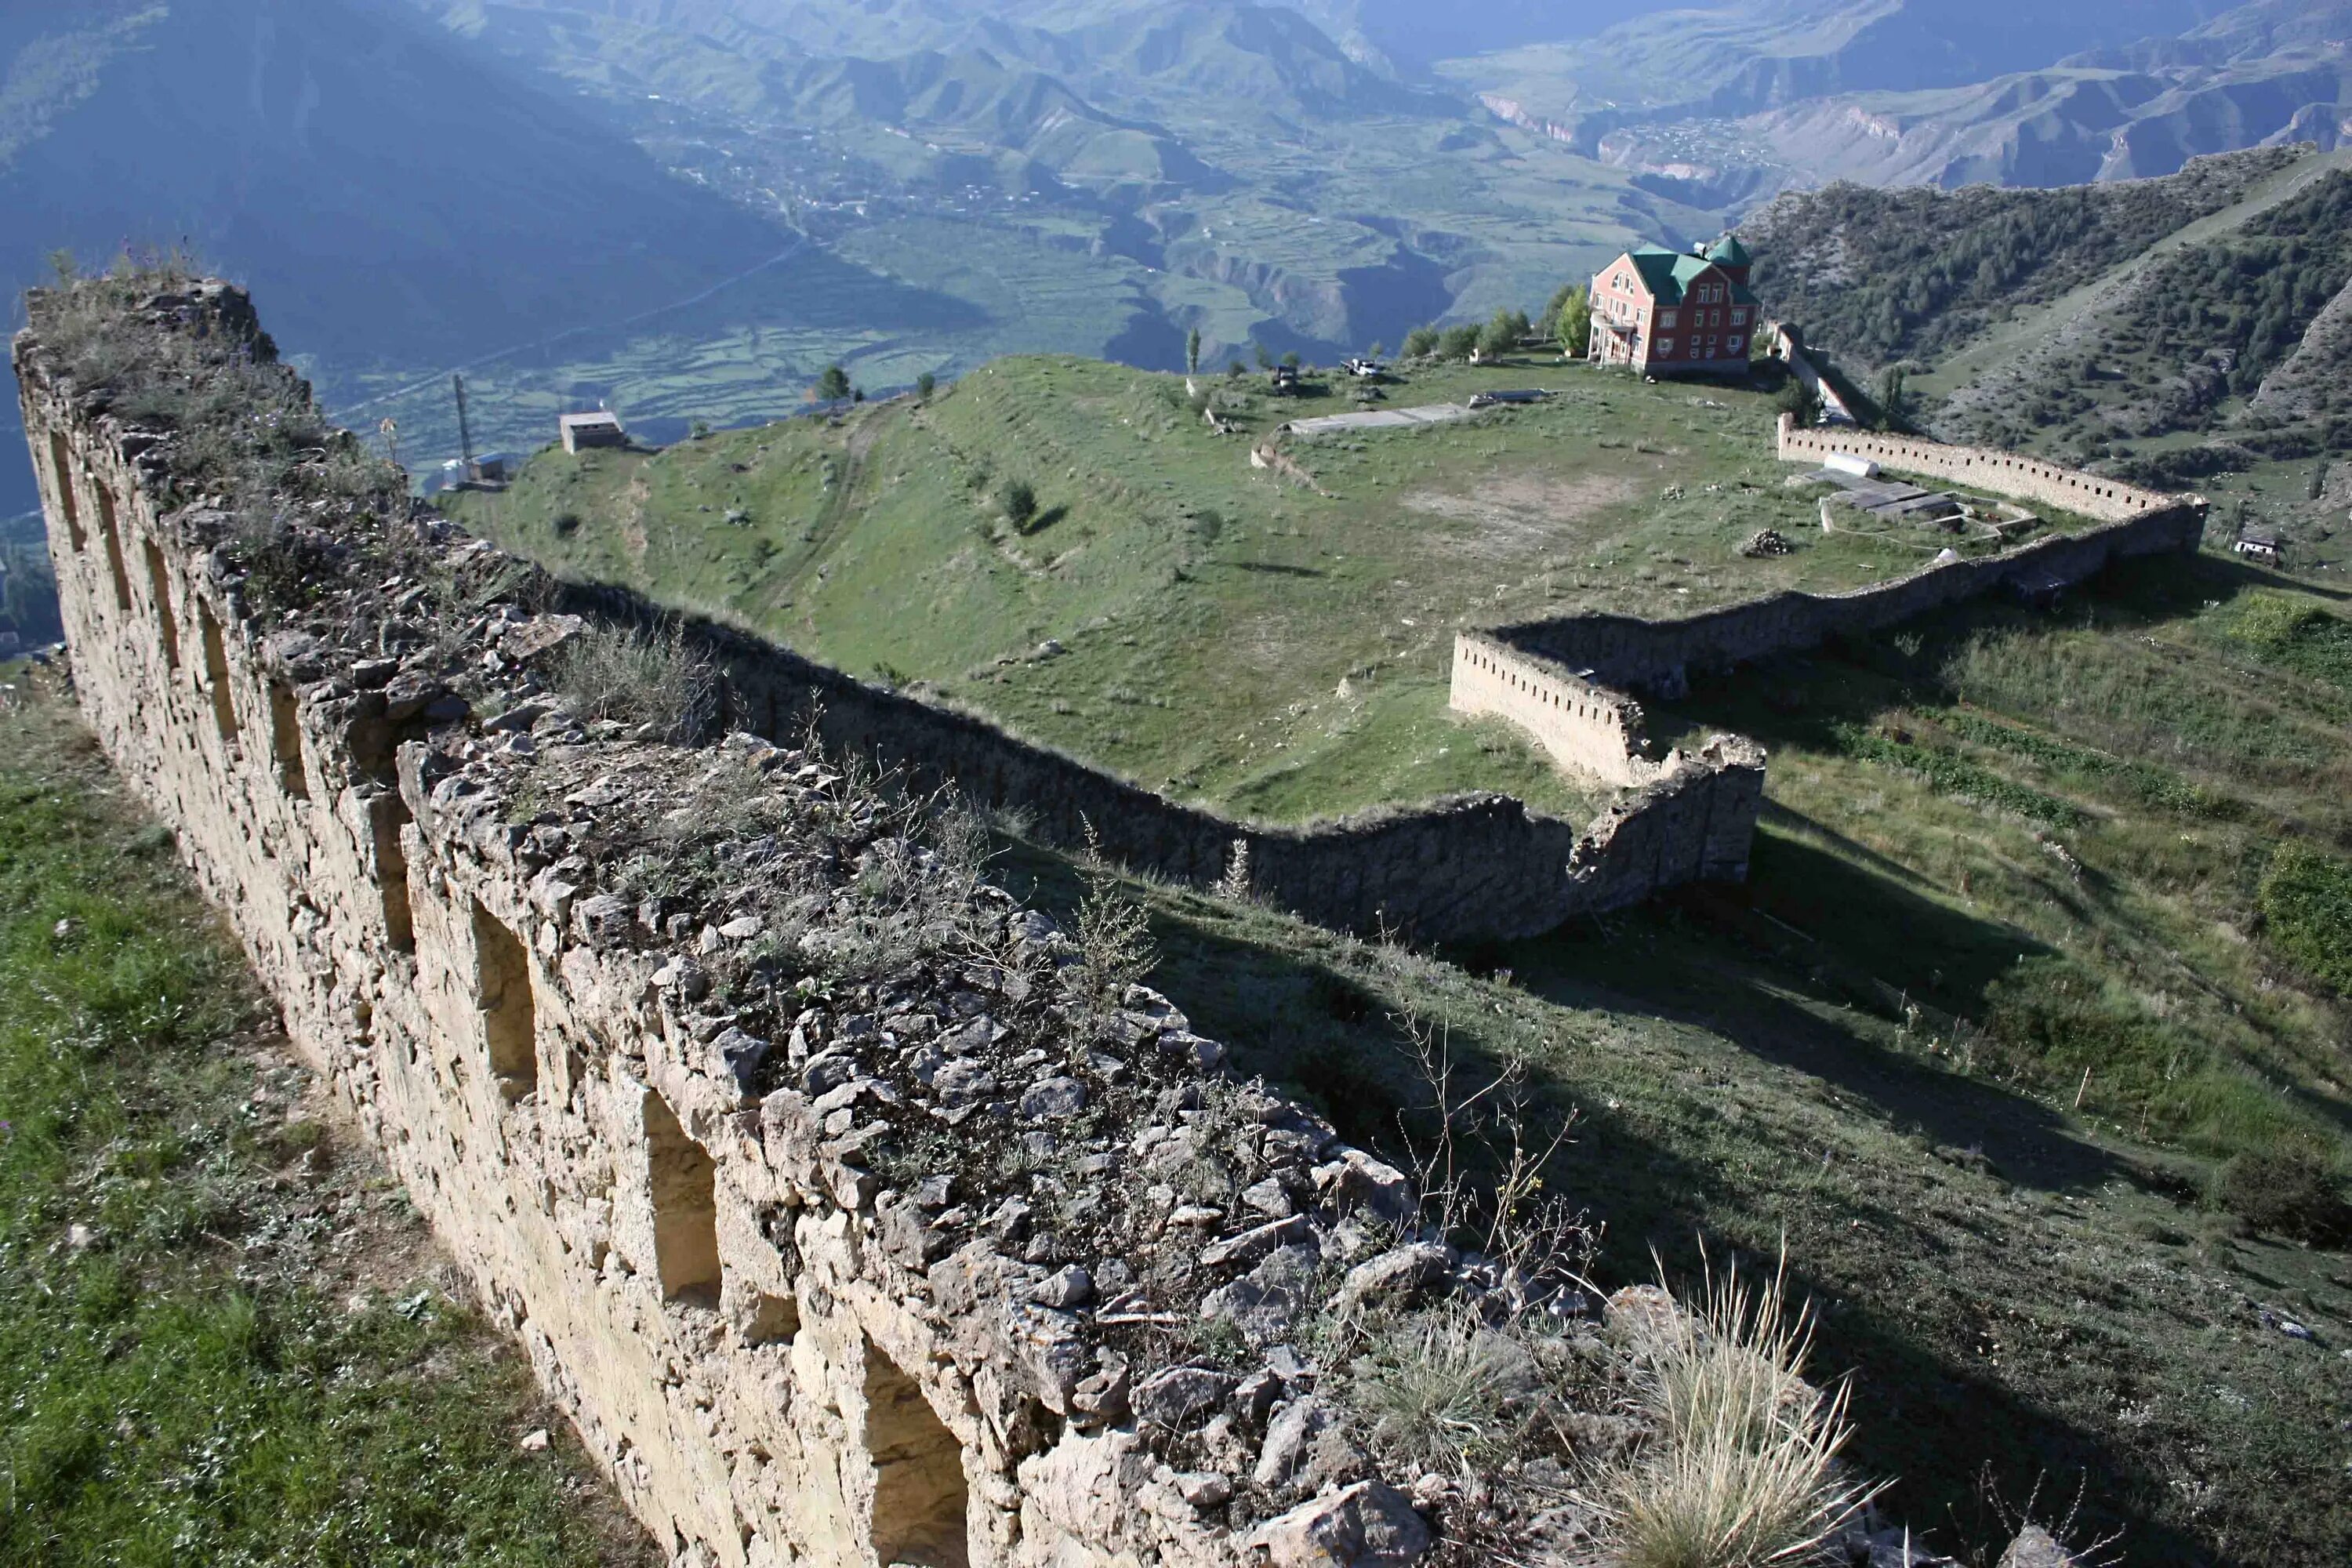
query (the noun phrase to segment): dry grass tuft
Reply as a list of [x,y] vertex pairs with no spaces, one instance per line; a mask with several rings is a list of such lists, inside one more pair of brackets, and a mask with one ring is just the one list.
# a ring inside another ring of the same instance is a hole
[[565,645],[558,655],[553,675],[557,692],[576,715],[586,721],[613,720],[650,727],[665,738],[689,744],[703,738],[716,716],[716,674],[708,661],[686,644],[681,627],[676,626],[650,634],[617,627],[593,626]]
[[1486,1325],[1468,1303],[1452,1303],[1417,1314],[1377,1337],[1355,1370],[1354,1399],[1372,1421],[1372,1436],[1379,1449],[1434,1471],[1468,1471],[1484,1461],[1519,1457],[1528,1447],[1533,1427],[1546,1406],[1528,1351]]
[[1659,1427],[1656,1438],[1611,1479],[1611,1508],[1626,1568],[1755,1568],[1814,1561],[1875,1492],[1840,1472],[1837,1457],[1851,1436],[1845,1388],[1825,1394],[1804,1383],[1803,1371],[1812,1340],[1810,1310],[1790,1312],[1781,1273],[1758,1289],[1729,1268],[1718,1278],[1710,1268],[1700,1301],[1660,1324],[1643,1348],[1643,1394]]

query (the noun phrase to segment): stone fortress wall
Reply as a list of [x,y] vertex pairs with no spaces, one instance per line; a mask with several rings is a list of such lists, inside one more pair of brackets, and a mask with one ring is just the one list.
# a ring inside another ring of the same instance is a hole
[[[1049,921],[942,864],[880,792],[847,783],[823,747],[780,748],[740,721],[783,716],[793,666],[712,627],[698,633],[730,661],[732,733],[695,746],[582,721],[547,696],[546,658],[591,629],[543,576],[436,519],[385,518],[351,501],[197,493],[177,454],[227,432],[141,429],[107,411],[117,388],[77,386],[29,331],[15,359],[82,711],[126,784],[161,819],[279,1005],[289,1039],[343,1100],[677,1568],[1414,1568],[1446,1529],[1475,1528],[1524,1561],[1591,1560],[1610,1521],[1538,1477],[1383,1474],[1339,1378],[1298,1352],[1308,1318],[1416,1301],[1569,1348],[1623,1443],[1656,1440],[1629,1394],[1635,1345],[1675,1308],[1650,1287],[1594,1302],[1575,1278],[1463,1251],[1424,1218],[1412,1183],[1298,1104],[1222,1073],[1223,1049],[1142,985],[1075,1011],[1063,986],[1077,954]],[[1753,748],[1728,739],[1603,818],[1604,850],[1570,868],[1601,901],[1744,863],[1763,775]],[[231,339],[222,362],[285,377],[243,294],[209,283],[139,307],[148,330]],[[835,675],[824,723],[951,765],[935,725]],[[257,589],[255,556],[227,507],[258,501],[291,524],[308,566],[292,601]],[[1842,1548],[1927,1562],[1863,1520]],[[1211,1162],[1231,1184],[1220,1207],[1185,1196]],[[824,968],[878,929],[887,963]],[[1223,1325],[1215,1340],[1167,1332],[1190,1321]]]
[[[1354,1289],[1454,1288],[1454,1254],[1427,1242],[1379,1251],[1414,1214],[1408,1182],[1299,1107],[1244,1089],[1235,1148],[1256,1212],[1174,1210],[1165,1173],[1188,1167],[1210,1125],[1193,1121],[1222,1054],[1158,995],[1133,986],[1090,1048],[1038,1003],[1031,969],[950,953],[898,988],[788,993],[781,1014],[715,992],[704,970],[761,921],[615,892],[632,854],[677,855],[657,825],[697,821],[713,779],[745,777],[795,826],[709,852],[776,866],[797,855],[831,886],[780,909],[751,885],[732,897],[810,925],[801,946],[857,930],[862,868],[909,862],[902,841],[872,836],[848,866],[826,859],[862,810],[819,753],[786,752],[743,733],[702,749],[588,730],[532,693],[531,663],[583,626],[520,595],[475,600],[463,628],[427,625],[437,574],[496,582],[509,563],[442,523],[427,528],[431,559],[394,572],[358,551],[348,581],[314,577],[312,612],[256,612],[212,499],[174,493],[165,437],[122,425],[52,369],[28,333],[16,362],[83,712],[127,784],[161,818],[280,1005],[290,1039],[345,1100],[632,1506],[678,1564],[731,1568],[1088,1568],[1156,1562],[1180,1568],[1406,1568],[1431,1542],[1422,1514],[1335,1438],[1311,1369],[1286,1361],[1249,1374],[1159,1362],[1133,1323],[1224,1312],[1252,1347],[1281,1336],[1339,1264]],[[1016,1138],[1055,1172],[1048,1187],[871,1168],[876,1140],[937,1121],[985,1169]],[[960,917],[1052,968],[1060,938],[984,886]],[[215,287],[154,305],[159,317],[263,342],[239,295]],[[1675,795],[1628,826],[1662,861],[1683,841],[1701,869],[1711,828]],[[1173,1298],[1119,1292],[1113,1273],[1164,1232]],[[450,633],[490,689],[481,715],[448,685]],[[1122,1108],[1108,1134],[1081,1141],[1066,1119],[1089,1098]],[[1175,1470],[1159,1454],[1179,1440],[1195,1456],[1241,1455],[1218,1474]]]
[[[1511,796],[1489,793],[1299,827],[1244,824],[1172,801],[1064,754],[1013,737],[985,719],[873,686],[761,639],[702,619],[686,622],[687,637],[721,672],[724,722],[781,742],[814,725],[830,748],[874,757],[919,788],[950,788],[982,805],[1015,812],[1032,833],[1073,847],[1092,839],[1117,861],[1198,887],[1216,883],[1245,846],[1252,894],[1319,923],[1354,931],[1397,931],[1432,941],[1524,937],[1546,932],[1576,917],[1626,908],[1690,881],[1743,881],[1762,789],[1760,752],[1728,739],[1622,781],[1640,787],[1584,825],[1543,816]],[[663,612],[633,591],[607,586],[564,587],[562,607],[597,618],[656,624]]]
[[1948,445],[1927,439],[1851,429],[1799,427],[1791,416],[1781,416],[1777,433],[1777,452],[1781,461],[1820,463],[1834,454],[1863,458],[1891,469],[1944,479],[2000,496],[2069,511],[2105,522],[2119,522],[2179,507],[2194,498],[2147,490],[2105,476],[2067,468],[2042,459],[1993,449]]
[[1541,657],[1518,652],[1489,637],[1466,633],[1457,636],[1450,706],[1458,712],[1501,717],[1528,731],[1559,762],[1573,771],[1618,785],[1647,785],[1670,770],[1648,755],[1642,707],[1633,697],[1599,686]]
[[2076,533],[2047,537],[1999,555],[1930,564],[1895,581],[1842,594],[1783,593],[1684,618],[1657,621],[1597,613],[1491,628],[1486,639],[1584,675],[1602,687],[1673,697],[1685,693],[1692,669],[1725,669],[1784,652],[1816,647],[1837,637],[1873,633],[1941,607],[2000,591],[2042,594],[2085,580],[2122,558],[2196,549],[2203,537],[2208,506],[2202,496],[2159,494],[2028,458],[1858,431],[1800,430],[1783,415],[1778,449],[1784,461],[1817,463],[1836,453],[1864,458],[1899,471],[1950,479],[1986,492],[2064,509],[2101,520],[2099,526]]

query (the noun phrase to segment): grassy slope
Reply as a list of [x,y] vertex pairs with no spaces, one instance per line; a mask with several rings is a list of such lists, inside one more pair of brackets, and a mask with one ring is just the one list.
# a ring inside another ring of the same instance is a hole
[[[1207,167],[1167,169],[1158,135],[1094,134],[1077,153],[1018,114],[1002,127],[979,109],[992,101],[999,65],[964,55],[924,100],[948,118],[853,113],[839,102],[782,125],[757,71],[768,47],[600,20],[552,33],[491,26],[492,40],[579,82],[658,157],[761,213],[794,209],[828,252],[858,268],[756,279],[646,323],[583,314],[570,338],[469,371],[484,443],[535,445],[558,412],[603,401],[667,437],[696,417],[727,426],[788,413],[827,363],[843,362],[869,389],[900,389],[924,371],[956,376],[1007,352],[1071,352],[1172,365],[1190,326],[1217,344],[1360,348],[1441,313],[1471,320],[1537,299],[1641,238],[1714,232],[1717,217],[1635,191],[1625,174],[1464,110],[1454,116],[1396,114],[1380,103],[1299,110],[1267,87],[1247,50],[1220,61],[1159,60],[1140,76],[1107,61],[1071,79],[1099,107],[1163,126]],[[455,455],[456,433],[446,382],[396,353],[362,384],[333,365],[323,382],[337,407],[425,383],[363,411],[366,424],[395,416],[406,453],[436,462]],[[894,55],[912,40],[893,36],[823,43]],[[857,216],[825,210],[854,200]]]
[[[318,1092],[261,1030],[236,955],[171,865],[169,838],[124,807],[57,699],[28,700],[21,669],[0,708],[0,1559],[13,1563],[156,1565],[203,1563],[370,1564],[650,1563],[647,1548],[531,1388],[527,1370],[439,1289],[418,1221],[382,1169],[317,1121]],[[551,1424],[562,1432],[551,1454],[520,1453],[520,1436]]]
[[[1696,1267],[1696,1237],[1769,1256],[1781,1242],[1824,1313],[1824,1363],[1856,1370],[1864,1463],[1901,1478],[1894,1506],[1946,1548],[2000,1546],[2002,1508],[2057,1515],[2082,1494],[2078,1540],[2119,1528],[2129,1562],[2337,1564],[2352,1548],[2340,1415],[2352,1384],[2352,1268],[2345,1256],[2252,1233],[2203,1195],[2231,1151],[2298,1142],[2347,1166],[2346,1013],[2267,945],[2249,905],[2263,863],[2283,838],[2344,851],[2342,678],[2343,623],[2270,637],[2312,598],[2209,562],[2153,566],[2069,615],[2000,616],[1982,652],[1958,616],[1880,651],[1785,662],[1696,696],[1682,717],[1737,722],[1773,745],[1772,804],[1752,885],[1461,958],[1471,969],[1352,942],[1193,893],[1148,891],[1167,958],[1156,982],[1252,1066],[1318,1096],[1353,1133],[1391,1149],[1427,1100],[1395,1017],[1411,1013],[1444,1030],[1472,1078],[1515,1060],[1529,1070],[1535,1126],[1575,1125],[1549,1177],[1609,1225],[1603,1283],[1646,1277],[1654,1247],[1678,1271]],[[1930,786],[1924,772],[1858,756],[1833,738],[1840,722],[1902,731],[1912,746],[1964,758],[2016,791],[2007,808]],[[1953,711],[1950,686],[2021,741],[1977,745],[1926,717]],[[1048,905],[1075,896],[1058,863],[1018,850],[1012,880],[1035,879]],[[2002,1031],[2072,985],[2071,1029]],[[2087,819],[2056,833],[2013,809],[2039,795]],[[2315,1330],[2315,1344],[2264,1325],[2265,1307]],[[2076,881],[2036,833],[2083,865]]]
[[2184,226],[2053,300],[2035,302],[1938,359],[1913,385],[1924,396],[1942,396],[2063,331],[2069,325],[2098,312],[2153,264],[2183,248],[2221,238],[2300,194],[2326,174],[2352,165],[2352,155],[2341,152],[2300,159],[2250,184],[2237,201]]
[[1862,994],[1906,998],[1927,1010],[1913,1030],[1990,1072],[2068,1097],[2123,1130],[2217,1157],[2293,1142],[2341,1163],[2352,1111],[2347,1009],[2265,941],[2260,884],[2275,853],[2291,843],[2340,858],[2352,845],[2344,784],[2352,764],[2352,629],[2338,597],[2205,557],[2119,569],[2054,616],[1999,606],[1936,618],[1837,659],[1792,661],[1699,695],[1668,721],[1742,728],[1771,747],[1775,841],[1873,865],[1894,883],[1937,897],[1978,939],[1854,921],[1829,896],[1768,906],[1780,920],[1838,951]]
[[[844,668],[917,681],[1146,784],[1269,818],[1294,820],[1475,787],[1506,789],[1571,816],[1588,804],[1521,744],[1496,729],[1464,731],[1445,711],[1453,634],[1458,626],[1581,608],[1675,615],[1789,586],[1848,588],[1911,569],[1944,542],[1941,535],[1822,535],[1812,499],[1770,455],[1771,400],[1755,390],[1643,383],[1559,363],[1424,370],[1388,391],[1390,407],[1462,399],[1479,389],[1548,384],[1555,401],[1432,430],[1364,433],[1294,447],[1325,494],[1285,484],[1248,465],[1249,438],[1214,436],[1185,402],[1183,381],[1084,360],[1030,358],[991,365],[925,405],[862,410],[835,428],[805,421],[715,437],[659,454],[541,455],[507,493],[459,497],[452,510],[499,542],[575,572],[641,584],[672,604],[721,609]],[[1281,403],[1220,377],[1208,384],[1246,431],[1352,406],[1339,395]],[[1747,561],[1737,548],[1763,526],[1780,528],[1799,548],[1781,560]],[[1013,479],[1034,485],[1041,510],[1024,529],[1006,520],[1000,495]],[[1050,637],[1070,651],[1051,660],[1025,657]]]

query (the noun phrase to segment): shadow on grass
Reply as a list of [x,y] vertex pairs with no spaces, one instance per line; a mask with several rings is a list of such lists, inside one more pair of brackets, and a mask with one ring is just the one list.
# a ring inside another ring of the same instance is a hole
[[1275,575],[1299,578],[1323,578],[1328,574],[1321,569],[1287,564],[1256,562],[1236,562],[1232,563],[1236,570],[1257,574]]
[[[2209,1562],[2201,1544],[2157,1518],[2162,1488],[2140,1454],[2037,1406],[2026,1394],[1968,1367],[1956,1326],[1923,1332],[1907,1300],[1864,1299],[1853,1281],[1874,1279],[1876,1248],[1939,1266],[1950,1244],[1867,1190],[1821,1194],[1812,1228],[1853,1232],[1843,1265],[1824,1275],[1792,1267],[1792,1291],[1822,1310],[1817,1364],[1825,1376],[1855,1367],[1856,1455],[1872,1472],[1901,1478],[1889,1505],[1915,1524],[1979,1544],[1993,1540],[1981,1497],[1986,1477],[2018,1497],[2042,1480],[2069,1493],[2085,1479],[2084,1525],[2126,1531],[2135,1562]],[[2049,1185],[2095,1184],[2114,1167],[2032,1102],[1877,1051],[1791,998],[1765,965],[1728,952],[1733,942],[1702,938],[1695,917],[1667,910],[1503,949],[1519,986],[1546,1001],[1706,1027],[1748,1051],[1864,1098],[1888,1121],[1922,1122],[1948,1142],[1981,1143],[2007,1173]],[[1239,1070],[1262,1075],[1323,1109],[1344,1136],[1409,1169],[1430,1142],[1430,1097],[1398,1010],[1433,998],[1366,964],[1366,951],[1306,927],[1286,926],[1274,941],[1211,901],[1171,892],[1153,900],[1161,963],[1153,979],[1205,1034],[1227,1043]],[[1617,1106],[1618,1075],[1657,1070],[1583,1049],[1570,1057],[1538,1056],[1530,1119],[1539,1138],[1571,1116],[1575,1133],[1546,1167],[1547,1186],[1589,1205],[1607,1230],[1596,1277],[1604,1287],[1652,1279],[1660,1260],[1679,1282],[1697,1273],[1702,1234],[1720,1264],[1726,1244],[1767,1259],[1790,1226],[1789,1194],[1743,1178],[1738,1154],[1696,1124],[1679,1138]],[[1425,983],[1445,1007],[1449,1047],[1465,1086],[1485,1082],[1532,1042],[1463,977],[1435,968]],[[1082,891],[1075,873],[1059,858],[1016,844],[998,868],[1008,888],[1066,922]],[[1944,910],[1921,909],[1922,933],[1958,936]],[[1800,879],[1817,868],[1797,849],[1786,869]],[[1888,1161],[1916,1155],[1893,1135]]]
[[[1955,1151],[1979,1151],[2011,1183],[2042,1191],[2080,1191],[2128,1172],[2114,1155],[2075,1134],[2058,1113],[2023,1095],[1967,1078],[1872,1041],[1842,1018],[1895,1011],[1898,1004],[1853,968],[1853,949],[1832,952],[1787,927],[1742,918],[1775,905],[1801,917],[1810,909],[1860,933],[1889,957],[1950,966],[1919,974],[1918,997],[1930,997],[1929,980],[1941,973],[1945,994],[1980,984],[2019,957],[2044,951],[2001,927],[1977,921],[1790,838],[1760,838],[1755,903],[1747,903],[1735,889],[1703,889],[1666,905],[1577,927],[1503,950],[1516,984],[1556,1005],[1701,1027],[1757,1058],[1804,1074],[1864,1102],[1889,1124]],[[1784,884],[1791,897],[1778,900],[1771,889]]]

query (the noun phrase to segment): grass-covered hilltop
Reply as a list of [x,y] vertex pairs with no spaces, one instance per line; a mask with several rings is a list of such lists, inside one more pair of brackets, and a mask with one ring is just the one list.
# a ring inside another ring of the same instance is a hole
[[[1675,616],[1790,587],[1848,589],[1914,571],[1951,541],[1930,531],[1823,533],[1815,486],[1774,458],[1774,384],[1646,384],[1532,349],[1496,364],[1414,360],[1363,404],[1348,373],[1307,373],[1303,396],[1274,395],[1265,374],[1169,375],[1067,357],[1004,360],[934,395],[693,439],[664,451],[543,452],[509,490],[459,495],[450,510],[493,539],[571,574],[639,584],[667,604],[734,620],[859,675],[914,685],[1155,789],[1244,816],[1289,822],[1490,788],[1573,816],[1591,795],[1502,727],[1463,727],[1445,713],[1454,636],[1462,627],[1597,610]],[[1469,414],[1454,423],[1281,437],[1277,463],[1255,465],[1252,452],[1288,421],[1444,405]],[[1768,527],[1794,546],[1790,554],[1750,560],[1740,549]],[[1466,410],[1475,395],[1548,390],[1544,402]]]

